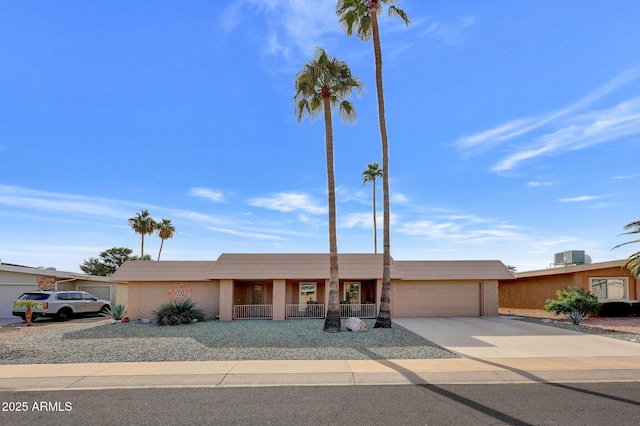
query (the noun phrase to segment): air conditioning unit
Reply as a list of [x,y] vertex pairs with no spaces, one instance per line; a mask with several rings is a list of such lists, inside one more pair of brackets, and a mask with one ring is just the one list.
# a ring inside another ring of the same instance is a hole
[[554,265],[566,265],[585,264],[585,250],[572,250],[554,254]]

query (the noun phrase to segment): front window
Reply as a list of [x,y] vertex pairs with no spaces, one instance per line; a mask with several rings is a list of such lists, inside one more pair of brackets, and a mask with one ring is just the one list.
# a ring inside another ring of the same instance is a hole
[[598,297],[599,300],[621,300],[626,299],[626,289],[627,285],[626,278],[591,278],[590,283],[591,293]]
[[361,304],[360,297],[360,282],[344,282],[344,299],[346,303],[353,304]]
[[299,304],[301,305],[309,303],[316,303],[317,301],[316,286],[316,282],[301,282],[299,285]]

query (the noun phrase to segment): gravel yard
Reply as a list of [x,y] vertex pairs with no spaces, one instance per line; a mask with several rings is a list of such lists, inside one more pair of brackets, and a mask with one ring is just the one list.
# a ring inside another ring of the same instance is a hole
[[[83,318],[68,322],[36,321],[32,327],[26,327],[24,323],[0,326],[0,364],[22,364],[108,362],[202,361],[211,360],[295,360],[422,359],[457,358],[457,355],[395,324],[393,329],[373,329],[375,320],[365,320],[370,329],[365,332],[344,332],[333,334],[323,332],[323,320],[257,321],[236,321],[228,322],[210,321],[188,325],[170,327],[151,324],[123,323],[110,324],[109,320],[101,318]],[[565,321],[520,317],[519,320],[640,343],[640,318],[590,318],[577,327]]]
[[604,318],[596,317],[583,320],[580,325],[574,325],[566,320],[555,320],[531,317],[520,317],[519,320],[526,321],[588,334],[594,334],[612,338],[640,343],[640,317],[613,318]]
[[370,331],[358,332],[324,333],[322,320],[260,321],[235,321],[227,322],[211,321],[172,327],[151,324],[121,323],[111,324],[106,319],[94,319],[73,320],[67,323],[43,322],[30,327],[21,324],[0,326],[0,364],[32,364],[55,363],[191,361],[222,360],[309,360],[410,359],[458,358],[458,356],[395,324],[393,329],[373,329],[375,320],[365,320]]

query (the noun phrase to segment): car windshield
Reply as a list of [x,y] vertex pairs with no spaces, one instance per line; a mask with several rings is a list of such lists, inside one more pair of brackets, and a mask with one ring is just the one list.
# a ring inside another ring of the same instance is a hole
[[25,293],[18,299],[21,300],[44,300],[48,299],[50,295],[49,294],[31,293]]

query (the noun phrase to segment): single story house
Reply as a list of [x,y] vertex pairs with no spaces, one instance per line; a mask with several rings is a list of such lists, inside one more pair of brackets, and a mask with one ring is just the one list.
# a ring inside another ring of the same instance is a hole
[[553,316],[544,310],[544,305],[547,299],[557,299],[557,291],[569,286],[573,286],[587,290],[598,297],[601,303],[616,301],[636,302],[640,296],[640,280],[635,278],[625,266],[627,260],[618,260],[605,262],[564,266],[540,270],[516,273],[516,280],[499,280],[499,312],[503,314],[549,316]]
[[86,291],[101,299],[108,300],[115,304],[116,297],[115,293],[116,285],[109,277],[96,276],[70,272],[58,271],[54,268],[32,267],[10,264],[0,263],[0,318],[12,318],[12,303],[25,292],[37,290],[55,290]]
[[[128,261],[119,268],[111,278],[116,284],[117,303],[125,305],[130,317],[151,318],[154,310],[168,301],[192,298],[203,311],[208,319],[218,318],[223,321],[239,319],[267,319],[280,320],[300,318],[324,318],[329,296],[329,254],[223,254],[215,261]],[[498,282],[515,278],[501,261],[391,261],[391,317],[414,316],[498,316]],[[339,290],[342,317],[356,316],[373,319],[377,316],[382,285],[382,254],[339,254]]]

